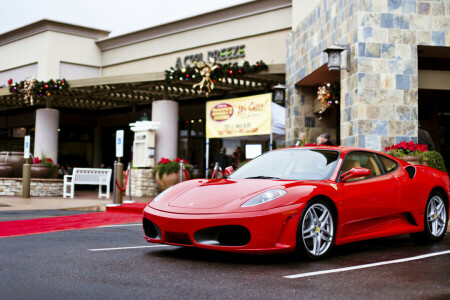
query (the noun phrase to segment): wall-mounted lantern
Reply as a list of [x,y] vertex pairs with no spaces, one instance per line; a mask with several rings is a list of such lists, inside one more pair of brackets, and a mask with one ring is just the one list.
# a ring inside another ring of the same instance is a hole
[[285,105],[285,94],[286,86],[279,84],[273,87],[274,98],[274,102],[284,107]]
[[341,57],[341,53],[344,52],[343,54],[346,55],[346,64],[345,69],[350,72],[350,47],[347,43],[347,45],[333,45],[325,49],[323,52],[326,52],[328,55],[328,69],[331,71],[336,70],[340,70],[342,62]]

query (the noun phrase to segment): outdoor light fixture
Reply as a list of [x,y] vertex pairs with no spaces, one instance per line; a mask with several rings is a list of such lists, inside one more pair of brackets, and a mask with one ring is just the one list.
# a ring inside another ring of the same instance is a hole
[[274,102],[284,107],[285,105],[285,94],[286,86],[279,84],[273,87],[274,93]]
[[347,43],[347,45],[333,45],[325,49],[323,52],[326,52],[328,55],[328,67],[329,71],[338,70],[342,69],[341,68],[341,52],[346,51],[347,60],[346,61],[346,70],[350,72],[350,47]]

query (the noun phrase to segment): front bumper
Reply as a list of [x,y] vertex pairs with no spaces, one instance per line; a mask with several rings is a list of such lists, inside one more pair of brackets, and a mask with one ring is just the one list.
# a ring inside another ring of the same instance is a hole
[[[145,237],[148,242],[185,246],[192,246],[200,248],[233,252],[262,254],[263,253],[290,252],[295,250],[298,223],[305,204],[301,203],[257,212],[218,214],[183,214],[163,212],[147,206],[144,210],[144,229]],[[232,240],[234,234],[236,239]]]

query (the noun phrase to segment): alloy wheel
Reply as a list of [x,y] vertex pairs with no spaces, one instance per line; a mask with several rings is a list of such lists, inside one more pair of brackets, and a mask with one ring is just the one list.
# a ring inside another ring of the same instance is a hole
[[427,224],[431,234],[435,237],[439,237],[445,230],[446,220],[446,209],[445,204],[442,198],[436,195],[430,199],[427,209]]
[[332,244],[333,242],[334,227],[332,214],[326,206],[320,203],[315,203],[309,207],[304,216],[302,224],[302,238],[305,248],[309,253],[311,255],[315,257],[319,257],[325,254]]

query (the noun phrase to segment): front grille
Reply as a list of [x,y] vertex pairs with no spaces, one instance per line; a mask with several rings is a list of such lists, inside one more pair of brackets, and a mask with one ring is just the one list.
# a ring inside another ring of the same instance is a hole
[[189,234],[184,233],[174,232],[165,232],[164,242],[167,243],[181,245],[191,246],[193,245],[188,235]]
[[210,245],[225,246],[242,246],[247,245],[250,241],[251,235],[248,229],[243,226],[235,225],[227,225],[223,226],[219,226],[207,228],[197,231],[194,235],[195,241],[200,244]]

